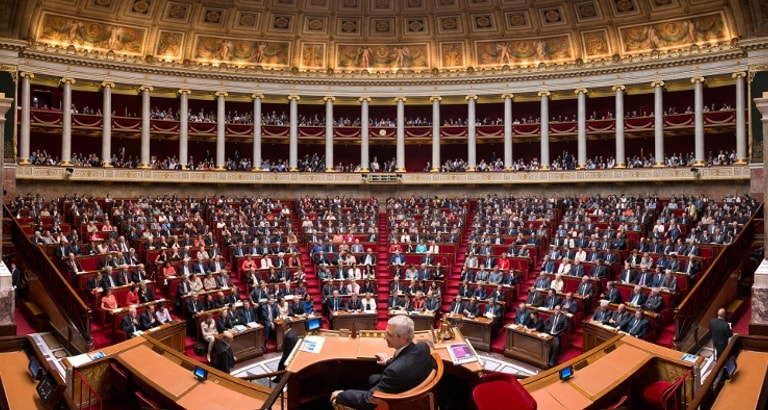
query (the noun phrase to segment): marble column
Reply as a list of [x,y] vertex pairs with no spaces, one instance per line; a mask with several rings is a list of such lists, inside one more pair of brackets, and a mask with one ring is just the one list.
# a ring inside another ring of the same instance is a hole
[[72,136],[72,86],[75,82],[75,78],[63,78],[59,81],[63,88],[62,116],[62,141],[61,164],[63,166],[72,166],[71,156]]
[[477,163],[476,154],[477,145],[476,138],[476,104],[478,97],[475,95],[470,95],[465,97],[468,107],[467,106],[468,112],[467,120],[468,128],[468,147],[467,170],[469,172],[475,172]]
[[537,94],[540,98],[540,131],[541,135],[540,144],[540,170],[550,170],[549,133],[549,105],[548,105],[550,93],[549,91],[541,91]]
[[262,171],[262,101],[264,96],[260,94],[252,94],[251,97],[253,100],[253,122],[254,126],[253,133],[252,162],[252,171]]
[[147,85],[143,85],[138,89],[141,93],[142,101],[141,145],[140,167],[146,169],[151,168],[150,159],[150,123],[151,119],[150,108],[151,110],[150,101],[150,95],[154,87]]
[[654,152],[655,162],[654,167],[664,167],[664,118],[663,95],[664,87],[665,85],[663,81],[652,81],[651,86],[654,90]]
[[432,156],[432,163],[429,172],[439,172],[441,163],[440,130],[441,119],[440,116],[440,105],[442,98],[439,96],[431,96],[430,100],[432,104],[432,144],[431,148]]
[[578,169],[585,169],[587,161],[587,150],[586,127],[586,97],[588,93],[588,90],[584,88],[574,90],[577,95],[577,163]]
[[361,167],[361,172],[370,172],[369,165],[370,161],[369,154],[369,105],[371,101],[370,97],[365,96],[359,98],[361,105],[361,127],[360,131],[361,141],[360,161]]
[[187,169],[188,165],[188,144],[189,122],[189,95],[191,94],[191,90],[187,89],[179,89],[177,93],[180,95],[180,115],[179,138],[179,164],[181,169]]
[[334,143],[333,141],[334,133],[333,104],[336,98],[332,96],[327,96],[322,99],[325,101],[325,168],[326,172],[332,172],[334,169]]
[[509,171],[513,169],[512,165],[513,163],[513,134],[512,101],[515,96],[511,93],[501,95],[504,101],[504,170]]
[[736,87],[736,103],[735,107],[736,113],[736,159],[735,164],[747,164],[748,160],[747,139],[746,110],[745,104],[746,100],[745,87],[745,82],[746,72],[738,72],[731,75],[735,79]]
[[103,96],[102,109],[103,120],[102,131],[102,162],[104,167],[112,167],[111,162],[111,142],[112,120],[112,90],[114,87],[114,82],[105,81],[101,83]]
[[705,165],[705,154],[704,131],[704,110],[703,91],[705,79],[702,76],[692,77],[691,81],[694,85],[694,165],[699,166]]
[[31,91],[31,79],[34,79],[34,74],[30,72],[21,72],[20,76],[22,80],[21,95],[21,113],[19,133],[19,154],[18,163],[22,165],[30,164],[30,144],[31,122],[31,102],[32,98]]
[[[761,334],[768,331],[768,260],[764,258],[754,273],[754,281],[751,290],[752,294],[751,301],[752,312],[751,315],[750,328],[754,327],[761,330]],[[768,135],[768,98],[754,98],[754,102],[761,115],[763,141]],[[764,161],[762,167],[763,176],[768,175],[768,161]],[[768,178],[763,177],[763,192],[768,192]],[[763,158],[768,158],[768,144],[763,144]],[[763,231],[768,233],[768,218],[764,218],[763,223]],[[768,235],[763,235],[763,247],[768,248]]]
[[406,97],[398,97],[394,99],[397,104],[397,116],[396,139],[396,172],[406,172],[405,163],[405,125],[404,104],[406,100]]
[[298,172],[298,102],[301,96],[295,95],[291,95],[288,97],[289,103],[289,122],[290,120],[289,129],[289,171],[294,172]]
[[624,99],[625,85],[616,85],[611,88],[615,94],[615,133],[616,137],[615,148],[615,158],[616,168],[626,168],[625,158],[626,160],[625,147],[625,137],[624,133],[625,129],[624,116]]
[[226,98],[229,94],[223,91],[219,91],[215,93],[217,100],[217,125],[216,148],[216,156],[215,162],[216,170],[222,171],[226,169],[225,165],[226,159],[225,150],[226,124],[227,120],[226,115]]
[[[0,93],[0,139],[4,144],[5,138],[6,115],[11,107],[13,100],[10,98],[6,98],[4,93]],[[13,321],[13,310],[14,302],[12,298],[8,300],[4,298],[0,298],[0,306],[5,306],[10,308],[8,309],[0,309],[5,312],[10,311],[10,320]],[[0,180],[4,180],[5,173],[4,166],[4,155],[0,155]],[[0,255],[2,255],[3,229],[3,224],[0,224]],[[4,269],[3,276],[7,273],[9,273],[3,261],[0,258],[0,269]],[[0,324],[4,324],[6,317],[0,317]],[[2,280],[10,279],[8,274],[8,277],[4,277]],[[7,289],[5,284],[1,287]],[[10,300],[10,304],[6,303]]]

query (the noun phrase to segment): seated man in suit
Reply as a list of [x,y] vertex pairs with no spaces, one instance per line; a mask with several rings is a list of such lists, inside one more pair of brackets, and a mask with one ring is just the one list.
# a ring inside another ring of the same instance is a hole
[[514,324],[519,325],[525,325],[528,319],[530,312],[524,303],[521,302],[515,310],[515,320]]
[[542,305],[544,302],[544,298],[539,292],[532,288],[531,288],[526,299],[526,305],[534,307],[538,307]]
[[554,310],[554,314],[550,315],[546,321],[543,329],[548,332],[553,336],[554,336],[549,360],[549,367],[553,367],[555,364],[557,356],[559,352],[560,339],[560,335],[568,329],[568,318],[562,314],[560,306],[556,306]]
[[617,290],[613,281],[608,281],[606,285],[606,290],[601,296],[602,298],[607,299],[610,303],[614,303],[618,304],[623,302],[621,294],[618,289]]
[[663,299],[660,294],[660,288],[651,288],[651,295],[647,298],[645,303],[643,306],[645,310],[648,310],[653,312],[660,313],[664,307],[663,303]]
[[634,317],[626,322],[624,328],[622,329],[632,336],[639,338],[643,338],[649,331],[650,327],[648,320],[644,316],[643,309],[638,309],[635,314]]
[[134,332],[141,330],[141,327],[137,316],[137,312],[135,307],[130,307],[128,315],[125,315],[121,321],[121,330],[126,333],[126,338],[130,339],[130,338],[134,337]]
[[485,308],[483,315],[484,316],[492,321],[491,325],[493,330],[496,331],[501,328],[502,318],[502,314],[501,305],[497,304],[495,299],[489,299],[489,301]]
[[373,374],[368,380],[370,388],[366,390],[336,390],[331,395],[331,402],[357,409],[373,409],[377,406],[371,402],[371,395],[376,391],[388,393],[400,393],[415,387],[427,377],[434,367],[430,354],[430,347],[425,343],[413,344],[414,323],[409,317],[402,315],[397,315],[388,320],[385,338],[388,348],[395,348],[394,358],[389,358],[387,354],[382,353],[376,354],[377,363],[386,366],[381,374]]
[[640,285],[635,285],[632,293],[629,297],[627,303],[633,306],[641,306],[645,304],[646,300],[646,295],[644,294]]
[[582,279],[581,283],[577,286],[577,290],[576,294],[587,297],[591,297],[594,292],[593,286],[589,279],[589,277],[585,275]]
[[473,296],[470,299],[469,303],[464,305],[464,309],[462,313],[469,318],[473,318],[477,317],[480,313],[480,304],[477,297]]
[[605,324],[620,329],[627,325],[626,324],[633,316],[630,312],[626,310],[626,305],[622,303],[618,306],[617,310],[613,312],[611,316]]
[[549,289],[551,284],[551,281],[549,277],[543,272],[541,272],[539,276],[536,280],[534,284],[534,288],[539,289]]
[[144,312],[140,315],[139,319],[139,323],[142,330],[148,330],[154,327],[159,325],[156,315],[156,308],[154,304],[149,304],[146,308]]
[[451,304],[450,309],[448,313],[457,314],[461,314],[464,310],[464,303],[461,295],[457,295]]
[[677,279],[672,273],[672,269],[665,269],[665,276],[660,287],[665,290],[671,292],[675,292],[677,288]]
[[561,299],[557,295],[556,291],[550,288],[544,301],[542,305],[544,307],[553,311],[555,307],[560,305]]
[[595,311],[592,317],[592,321],[596,322],[605,323],[610,319],[613,313],[609,308],[609,302],[606,300],[601,300],[600,305]]
[[577,312],[579,308],[577,300],[573,298],[573,292],[567,292],[565,298],[561,301],[560,305],[563,312],[573,314]]

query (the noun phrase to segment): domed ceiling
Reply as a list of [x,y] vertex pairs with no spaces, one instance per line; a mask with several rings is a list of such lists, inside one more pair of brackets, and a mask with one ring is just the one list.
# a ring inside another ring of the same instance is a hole
[[414,70],[457,70],[533,66],[590,61],[729,43],[736,39],[764,34],[768,25],[768,7],[761,2],[710,0],[593,0],[559,1],[537,0],[227,0],[216,1],[152,0],[62,0],[28,1],[0,1],[0,7],[13,17],[0,28],[9,35],[38,45],[77,49],[95,53],[198,65],[219,65],[337,72]]

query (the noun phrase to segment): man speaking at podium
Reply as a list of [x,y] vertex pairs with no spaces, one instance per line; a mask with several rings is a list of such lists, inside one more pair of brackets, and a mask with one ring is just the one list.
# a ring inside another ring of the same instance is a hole
[[392,359],[385,353],[376,353],[377,363],[386,366],[381,374],[374,374],[369,377],[369,390],[336,390],[331,395],[331,403],[338,404],[361,410],[373,409],[377,406],[370,401],[373,391],[381,391],[387,393],[399,393],[411,389],[424,381],[433,368],[431,355],[429,346],[424,342],[413,344],[414,330],[414,323],[410,318],[404,315],[397,315],[388,320],[385,337],[388,347],[396,349]]

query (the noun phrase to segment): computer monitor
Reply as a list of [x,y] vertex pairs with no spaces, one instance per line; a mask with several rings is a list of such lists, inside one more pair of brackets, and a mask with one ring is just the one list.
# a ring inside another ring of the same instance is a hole
[[559,371],[559,377],[561,381],[564,381],[570,379],[573,375],[574,371],[572,366],[567,366]]
[[29,356],[29,363],[28,368],[34,380],[40,380],[43,375],[43,369],[39,362],[35,356]]
[[322,319],[320,318],[312,318],[307,321],[307,332],[312,332],[316,331],[320,329],[322,324]]
[[730,356],[726,363],[724,367],[724,374],[726,379],[731,379],[736,371],[737,369],[736,357],[737,356],[734,355]]
[[196,366],[194,370],[194,376],[200,381],[202,381],[207,380],[208,376],[208,371],[200,366]]

